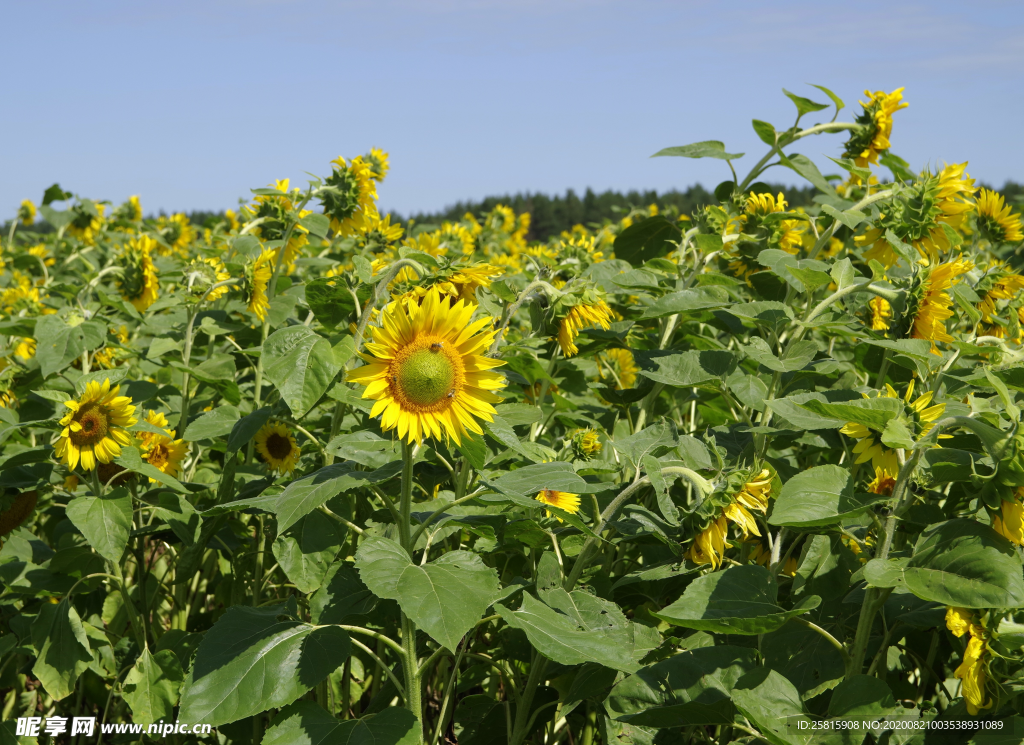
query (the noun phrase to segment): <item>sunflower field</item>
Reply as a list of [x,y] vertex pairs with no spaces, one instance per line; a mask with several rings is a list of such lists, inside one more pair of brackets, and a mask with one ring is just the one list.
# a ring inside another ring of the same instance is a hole
[[[138,197],[118,206],[50,187],[39,202],[24,201],[0,237],[0,741],[286,745],[806,743],[921,743],[933,736],[1018,743],[1024,735],[1024,403],[1024,285],[1021,219],[998,193],[975,186],[963,163],[915,171],[889,149],[903,91],[870,93],[848,122],[838,96],[818,86],[824,104],[787,92],[797,111],[792,127],[752,122],[767,151],[743,177],[734,154],[717,140],[664,149],[656,156],[719,159],[730,176],[693,215],[637,205],[623,220],[583,226],[545,242],[529,241],[529,216],[502,206],[439,225],[394,222],[377,209],[377,187],[390,169],[386,152],[336,159],[302,189],[281,180],[205,226],[180,215],[146,218]],[[770,168],[790,169],[818,189],[812,208],[792,209],[759,179]],[[798,148],[831,151],[838,175],[824,174]]]

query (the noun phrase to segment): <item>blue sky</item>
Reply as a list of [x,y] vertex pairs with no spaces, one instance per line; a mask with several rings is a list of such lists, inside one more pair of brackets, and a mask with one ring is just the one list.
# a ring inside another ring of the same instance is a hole
[[[11,215],[22,198],[37,200],[53,181],[84,196],[118,202],[139,193],[145,212],[228,208],[277,177],[303,182],[306,172],[327,174],[330,160],[380,147],[391,153],[392,171],[380,189],[381,207],[403,213],[438,209],[458,200],[519,191],[685,188],[697,181],[711,187],[729,175],[724,162],[648,157],[663,147],[716,138],[746,157],[736,163],[742,175],[765,151],[749,125],[753,117],[787,128],[796,112],[780,88],[825,101],[807,82],[828,86],[848,102],[840,119],[851,120],[864,91],[904,87],[909,108],[896,114],[892,149],[915,166],[970,160],[969,173],[991,184],[1024,179],[1024,5],[1016,0],[980,2],[689,2],[573,0],[285,0],[138,2],[40,0],[6,5],[0,72],[6,102],[1,129],[0,220]],[[799,149],[829,171],[837,170],[822,156],[839,156],[841,137],[814,137]],[[770,177],[796,183],[796,176],[778,168]]]

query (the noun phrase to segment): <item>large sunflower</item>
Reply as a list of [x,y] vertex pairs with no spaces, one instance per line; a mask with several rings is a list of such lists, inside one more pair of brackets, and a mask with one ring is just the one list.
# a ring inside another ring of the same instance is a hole
[[130,445],[132,441],[130,434],[124,429],[135,424],[138,420],[133,416],[135,409],[128,396],[119,396],[119,385],[111,388],[109,378],[101,384],[95,381],[89,382],[83,395],[77,400],[67,400],[64,405],[70,410],[60,421],[63,429],[54,451],[69,468],[74,469],[80,464],[85,471],[95,469],[98,463],[109,463],[120,454],[122,447]]
[[971,270],[972,264],[967,260],[959,258],[954,261],[943,263],[929,270],[921,285],[921,293],[913,320],[911,331],[911,338],[932,341],[932,352],[939,354],[934,341],[952,342],[953,338],[948,332],[945,325],[946,320],[953,316],[952,301],[948,291],[959,276]]
[[495,337],[492,318],[486,317],[470,322],[477,306],[460,301],[451,305],[442,299],[439,291],[432,289],[420,305],[391,302],[381,314],[381,325],[372,327],[373,341],[365,345],[369,353],[360,355],[368,364],[349,372],[347,380],[366,386],[362,398],[376,399],[370,417],[380,416],[383,431],[397,429],[400,438],[409,442],[421,442],[426,437],[453,439],[457,444],[469,432],[483,434],[476,418],[491,422],[496,412],[492,405],[502,399],[493,393],[505,386],[504,376],[489,371],[505,362],[482,356]]

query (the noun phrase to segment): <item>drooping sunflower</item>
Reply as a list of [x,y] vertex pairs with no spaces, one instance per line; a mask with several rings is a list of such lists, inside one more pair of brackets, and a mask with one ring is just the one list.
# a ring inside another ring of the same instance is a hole
[[370,165],[371,177],[374,181],[379,182],[384,180],[390,168],[389,159],[389,154],[378,148],[372,148],[370,153],[362,155],[362,159]]
[[132,439],[126,428],[135,424],[138,420],[133,416],[135,409],[129,397],[119,395],[119,385],[111,388],[109,379],[105,379],[102,385],[95,380],[88,383],[84,392],[78,400],[68,400],[64,404],[69,410],[60,421],[63,430],[55,447],[55,453],[69,468],[74,469],[80,464],[83,470],[92,470],[100,463],[109,463],[121,453],[121,447],[131,445]]
[[280,474],[292,473],[297,465],[301,452],[291,432],[282,422],[271,422],[264,425],[257,433],[255,437],[256,450],[267,464],[268,468]]
[[856,122],[863,127],[852,134],[845,146],[844,157],[853,158],[857,166],[864,168],[871,164],[877,164],[879,155],[890,149],[890,139],[892,128],[892,115],[897,111],[907,107],[907,103],[902,102],[903,87],[888,94],[882,91],[872,92],[865,90],[865,95],[869,97],[868,103],[860,102],[864,110],[856,117]]
[[17,215],[18,221],[22,224],[27,226],[34,224],[37,212],[35,204],[30,200],[25,199],[21,203]]
[[493,392],[505,387],[505,377],[489,371],[505,363],[482,355],[494,340],[493,318],[486,317],[470,322],[477,306],[461,300],[453,304],[442,299],[440,292],[431,289],[420,305],[391,302],[382,312],[379,326],[371,326],[373,341],[366,344],[367,353],[359,353],[368,364],[347,373],[347,380],[367,386],[361,397],[375,400],[370,417],[380,416],[383,431],[395,429],[402,440],[419,443],[426,437],[451,439],[458,443],[469,432],[483,434],[476,420],[493,421],[494,404],[502,399]]
[[274,264],[277,254],[276,250],[263,249],[259,255],[246,264],[243,277],[243,288],[246,297],[247,309],[255,315],[261,322],[265,320],[270,306],[267,294],[267,288],[274,272]]
[[122,297],[130,302],[138,311],[143,312],[155,302],[159,293],[159,281],[156,270],[150,254],[157,246],[156,240],[147,235],[140,235],[129,240],[127,245],[122,247],[119,258],[123,271],[118,280],[118,286]]
[[977,198],[977,218],[978,226],[984,236],[993,243],[1015,243],[1024,240],[1021,215],[1012,213],[1001,194],[991,190],[982,188]]
[[993,320],[992,316],[997,312],[996,303],[1000,300],[1010,300],[1016,297],[1024,288],[1024,277],[1014,271],[1007,265],[1001,262],[994,262],[987,270],[985,275],[974,289],[981,298],[977,307],[982,316],[982,323],[991,324]]
[[560,323],[558,334],[558,342],[564,357],[570,357],[577,354],[579,350],[574,341],[582,330],[597,327],[607,330],[610,326],[612,311],[605,301],[599,300],[595,303],[582,302],[572,307]]
[[572,434],[571,441],[572,452],[575,457],[580,460],[588,461],[601,453],[603,446],[599,438],[599,433],[593,429],[578,430]]
[[626,348],[609,348],[600,353],[597,358],[598,374],[600,378],[611,377],[614,382],[614,389],[623,390],[631,388],[635,385],[639,369],[630,350]]
[[361,156],[354,157],[350,165],[344,158],[339,156],[332,163],[332,174],[324,180],[324,185],[318,193],[324,208],[324,212],[331,220],[331,226],[340,236],[350,236],[356,231],[362,213],[377,213],[376,203],[377,193],[372,164],[368,162]]
[[957,638],[969,633],[969,639],[961,659],[961,663],[954,672],[954,676],[962,681],[961,692],[970,715],[975,716],[982,710],[991,708],[993,704],[986,691],[988,680],[988,663],[986,657],[988,634],[982,620],[973,610],[957,607],[948,607],[946,617],[946,626]]
[[711,564],[715,570],[721,565],[725,552],[729,521],[740,527],[745,540],[752,536],[760,537],[760,532],[751,510],[766,514],[771,495],[774,476],[770,469],[763,468],[756,474],[750,473],[742,477],[743,481],[730,498],[730,500],[703,530],[696,537],[687,554],[690,560],[698,564]]
[[88,200],[74,204],[69,210],[74,217],[65,229],[67,234],[77,238],[87,245],[94,245],[96,237],[103,228],[106,205],[102,203],[94,203]]
[[[535,499],[540,502],[557,508],[571,514],[576,514],[580,508],[580,495],[553,490],[544,489],[538,494]],[[550,517],[554,515],[550,510],[546,510],[547,517]]]
[[953,316],[952,301],[948,291],[957,278],[972,268],[971,262],[961,257],[953,261],[944,263],[927,270],[918,292],[916,309],[912,315],[911,338],[932,341],[932,351],[937,354],[936,341],[951,342],[954,338],[946,331],[945,320]]
[[290,179],[279,179],[266,189],[277,193],[261,193],[255,197],[254,204],[242,207],[241,212],[247,222],[261,221],[250,229],[250,233],[265,242],[289,240],[283,249],[282,264],[288,274],[295,270],[294,263],[309,242],[307,228],[297,221],[311,214],[310,210],[296,210],[295,203],[300,197],[299,189],[290,189]]

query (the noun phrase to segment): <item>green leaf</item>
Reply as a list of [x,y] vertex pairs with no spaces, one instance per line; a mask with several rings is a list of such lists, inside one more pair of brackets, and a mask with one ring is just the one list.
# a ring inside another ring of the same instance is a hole
[[371,612],[377,603],[377,599],[364,584],[354,568],[341,562],[336,562],[329,569],[320,587],[310,598],[310,612],[312,622],[318,624],[343,624],[353,617],[360,616]]
[[640,266],[646,261],[664,256],[672,251],[682,238],[682,231],[676,224],[659,215],[647,218],[628,227],[617,236],[614,242],[614,250],[617,258],[627,261],[634,266]]
[[[777,671],[761,668],[746,675],[738,681],[732,691],[732,699],[736,707],[762,734],[771,745],[804,745],[809,741],[810,721],[806,714],[798,692],[794,685]],[[799,728],[802,723],[804,729]]]
[[745,154],[732,154],[726,153],[724,144],[719,141],[704,141],[687,145],[664,148],[650,157],[674,156],[692,158],[702,158],[707,157],[726,160],[737,159]]
[[760,327],[768,329],[776,333],[795,318],[791,307],[783,303],[775,301],[755,301],[733,305],[725,311],[743,321],[749,322]]
[[777,606],[777,590],[767,569],[758,565],[730,566],[724,570],[700,577],[690,584],[678,600],[654,615],[672,624],[694,629],[726,634],[754,635],[774,631],[792,617],[804,614],[819,605],[821,599],[817,596],[804,597],[794,608],[788,610]]
[[129,368],[127,366],[108,370],[102,370],[96,371],[82,375],[75,383],[76,391],[80,394],[85,393],[87,387],[90,382],[95,382],[102,385],[108,380],[111,387],[115,386],[127,376]]
[[809,84],[825,93],[831,100],[835,106],[837,115],[845,106],[844,101],[826,87],[814,84]]
[[644,668],[618,682],[612,689],[603,705],[612,718],[640,726],[659,728],[699,725],[729,725],[734,721],[735,709],[729,697],[731,690],[740,677],[756,667],[755,650],[727,645],[694,649],[683,652]]
[[498,415],[510,425],[515,426],[532,424],[540,421],[542,417],[542,411],[538,407],[523,403],[507,403],[495,405],[495,409]]
[[315,405],[327,390],[340,370],[329,342],[305,326],[300,325],[280,329],[274,332],[263,345],[263,358],[265,374],[274,384],[296,418],[301,418]]
[[278,519],[278,530],[283,533],[300,519],[343,491],[371,484],[382,483],[401,473],[402,461],[395,461],[375,471],[361,471],[353,470],[356,464],[348,462],[327,466],[301,479],[291,482],[280,494],[230,502],[218,505],[204,512],[204,516],[213,516],[236,510],[255,508],[275,513]]
[[191,503],[180,494],[163,491],[158,496],[158,506],[154,508],[155,515],[169,524],[175,535],[187,544],[191,545],[198,541],[202,525],[202,519]]
[[57,605],[43,603],[31,628],[32,642],[38,653],[31,672],[42,684],[47,693],[56,701],[64,699],[74,690],[77,679],[93,661],[93,654],[79,614],[65,596]]
[[794,103],[798,111],[798,118],[808,113],[818,112],[829,107],[825,104],[820,104],[792,93],[785,89],[782,89],[784,94]]
[[310,701],[299,701],[281,710],[262,739],[262,745],[415,745],[420,742],[420,726],[414,715],[406,708],[397,706],[387,708],[380,712],[356,719],[340,720],[330,714],[319,705]]
[[838,289],[843,289],[853,284],[859,277],[852,264],[850,258],[843,258],[831,267],[830,274]]
[[121,448],[121,452],[113,461],[129,471],[140,473],[147,477],[165,485],[176,491],[184,493],[188,491],[177,479],[161,471],[154,466],[142,460],[138,448],[131,446]]
[[[330,277],[328,278],[316,278],[306,283],[304,290],[306,302],[318,322],[328,329],[333,331],[338,326],[346,323],[354,313],[356,308],[352,290],[348,287],[343,277]],[[360,292],[360,302],[369,297],[364,298]]]
[[799,341],[788,348],[783,359],[776,357],[767,343],[759,337],[751,337],[749,345],[740,344],[741,349],[750,357],[771,370],[781,372],[790,372],[802,369],[813,360],[818,350],[816,343],[809,341]]
[[892,418],[903,412],[905,403],[899,398],[878,397],[844,402],[828,403],[811,399],[799,405],[803,408],[827,418],[860,424],[877,432],[882,432]]
[[911,245],[904,242],[890,229],[886,229],[884,236],[886,241],[897,255],[905,261],[909,266],[914,266],[919,257],[918,251]]
[[868,218],[868,214],[852,209],[840,211],[831,205],[824,204],[821,211],[830,216],[851,230],[855,230],[859,224]]
[[37,342],[36,358],[39,363],[41,372],[44,378],[64,369],[75,359],[81,356],[86,347],[84,330],[81,325],[69,326],[63,319],[56,315],[44,315],[37,320],[35,330]]
[[723,288],[711,286],[678,291],[670,293],[659,298],[644,310],[641,319],[653,319],[675,314],[722,308],[730,303],[727,292]]
[[578,494],[592,492],[593,488],[578,475],[569,463],[562,461],[547,463],[541,463],[524,466],[490,481],[483,481],[500,492],[509,492],[532,498],[541,491],[546,489]]
[[872,676],[859,674],[848,677],[835,688],[828,706],[828,719],[862,720],[875,720],[889,716],[898,708],[891,690],[884,680]]
[[276,537],[273,546],[273,553],[285,574],[300,592],[310,594],[320,588],[335,557],[343,543],[346,531],[320,511],[314,510]]
[[257,607],[233,606],[206,632],[184,684],[179,715],[182,721],[207,723],[217,727],[276,707],[282,707],[296,700],[343,663],[349,655],[350,642],[344,631],[336,626],[313,627],[286,616],[287,606]]
[[451,551],[422,566],[414,564],[404,549],[396,542],[388,539],[372,537],[363,541],[356,554],[356,566],[364,583],[378,597],[395,600],[415,624],[439,644],[454,651],[461,639],[480,619],[498,592],[499,583],[496,570],[485,565],[478,555],[463,550]]
[[1008,541],[989,527],[972,520],[959,518],[929,526],[919,537],[904,573],[907,589],[922,599],[965,608],[1014,608],[1024,605],[1024,575],[1019,555]]
[[317,237],[322,238],[326,237],[330,229],[330,219],[324,214],[312,213],[304,217],[300,218],[299,223],[311,234]]
[[170,650],[165,650],[152,654],[148,649],[144,649],[127,675],[124,682],[123,698],[132,710],[132,722],[146,726],[162,719],[172,720],[184,674],[176,655]]
[[215,440],[229,434],[233,429],[241,414],[238,409],[229,405],[223,405],[203,414],[193,421],[186,427],[183,437],[185,441],[194,442],[205,440]]
[[722,350],[691,350],[686,352],[656,358],[657,370],[641,370],[641,375],[657,382],[674,387],[690,387],[726,378],[736,369],[737,359],[734,353]]
[[769,123],[761,120],[754,119],[752,122],[753,129],[761,141],[772,147],[776,146],[777,138],[777,133],[775,127]]
[[226,452],[230,453],[237,452],[251,441],[256,434],[266,423],[269,419],[272,411],[271,407],[262,407],[237,421],[232,427],[227,441]]
[[914,442],[912,434],[900,417],[895,417],[887,423],[881,435],[881,442],[889,448],[910,450],[914,448]]
[[126,488],[117,488],[108,492],[101,497],[81,496],[71,500],[66,509],[66,515],[81,532],[92,547],[103,557],[115,563],[119,563],[127,543],[131,529],[133,513],[131,497]]
[[800,175],[817,188],[823,193],[829,195],[835,195],[835,190],[813,162],[805,156],[800,154],[780,155],[780,162]]
[[631,435],[613,440],[612,445],[619,454],[628,459],[634,468],[638,467],[645,455],[650,454],[658,457],[678,445],[678,436],[673,423],[659,422]]
[[777,414],[787,422],[798,428],[810,430],[840,428],[846,424],[846,419],[828,417],[813,413],[802,405],[812,400],[820,401],[824,403],[862,400],[860,395],[855,392],[846,390],[828,390],[816,392],[796,394],[785,398],[766,401],[766,406]]
[[780,673],[795,686],[802,700],[808,700],[834,687],[841,681],[845,673],[845,663],[838,651],[817,632],[801,624],[787,623],[761,638],[764,661],[764,665]]
[[785,483],[773,507],[768,522],[773,525],[801,528],[823,527],[837,524],[857,514],[873,504],[887,500],[885,495],[856,493],[854,489],[855,482],[848,470],[839,466],[827,465],[813,467],[795,476]]
[[[541,654],[561,664],[572,665],[593,662],[628,673],[638,670],[637,645],[642,650],[650,645],[643,643],[646,627],[640,627],[627,621],[620,611],[607,619],[598,613],[568,615],[552,608],[528,594],[524,594],[522,604],[518,610],[513,611],[501,604],[495,604],[495,611],[512,627],[524,631],[532,644]],[[581,601],[580,595],[585,595],[593,600],[599,600],[580,591],[568,593],[562,593],[575,601]]]
[[[536,460],[524,448],[518,436],[510,425],[502,416],[498,415],[493,417],[493,421],[483,425],[486,432],[494,439],[501,444],[511,449],[530,460]],[[537,411],[536,407],[529,407]]]

